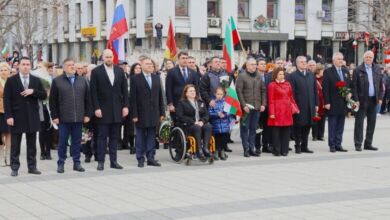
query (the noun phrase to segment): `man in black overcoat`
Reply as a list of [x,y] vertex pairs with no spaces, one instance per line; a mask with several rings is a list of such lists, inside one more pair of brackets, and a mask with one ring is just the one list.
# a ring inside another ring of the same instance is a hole
[[153,73],[153,64],[151,58],[144,58],[141,62],[142,70],[142,74],[135,75],[132,79],[130,89],[131,97],[132,119],[135,124],[136,130],[136,139],[135,143],[136,147],[136,157],[138,161],[138,167],[140,168],[144,167],[145,155],[147,160],[147,165],[152,166],[162,166],[155,158],[156,141],[155,143],[156,128],[164,118],[165,113],[164,111],[163,96],[161,88],[161,84],[160,77]]
[[39,106],[38,100],[44,100],[47,96],[40,79],[30,74],[31,68],[31,60],[27,57],[20,58],[19,73],[9,78],[5,84],[4,93],[4,106],[6,122],[10,126],[11,136],[11,176],[17,176],[20,165],[19,157],[20,153],[20,146],[23,132],[26,134],[27,153],[28,173],[33,174],[41,174],[36,165],[36,133],[40,128]]
[[129,104],[127,80],[123,71],[120,67],[113,65],[113,52],[107,48],[103,53],[103,57],[104,63],[92,70],[90,86],[93,106],[96,123],[98,127],[97,149],[98,165],[97,170],[104,170],[105,155],[107,146],[107,138],[109,139],[108,144],[110,159],[110,167],[116,169],[120,169],[124,168],[117,162],[117,147],[120,136],[120,129],[123,118],[127,116],[129,111],[128,108]]
[[293,91],[294,98],[297,104],[300,111],[299,114],[294,115],[294,125],[295,147],[296,153],[314,153],[308,147],[308,138],[313,121],[312,119],[315,115],[318,110],[318,104],[317,85],[316,80],[314,74],[307,70],[307,64],[306,57],[302,56],[298,56],[296,59],[297,70],[290,75],[289,80],[291,84]]
[[359,109],[355,116],[354,139],[355,147],[356,151],[361,151],[363,142],[363,126],[365,117],[367,117],[366,137],[364,143],[364,150],[378,150],[377,148],[372,146],[374,132],[376,124],[377,106],[382,104],[384,94],[383,77],[379,66],[373,63],[374,55],[373,51],[365,51],[363,61],[365,62],[356,68],[353,74],[352,91],[354,100],[358,101]]
[[[345,120],[345,116],[347,112],[346,99],[339,94],[339,90],[336,86],[337,82],[344,81],[349,89],[351,83],[346,69],[342,68],[343,64],[343,54],[339,52],[333,53],[333,66],[329,68],[324,71],[323,85],[324,105],[325,103],[326,114],[328,118],[328,144],[331,152],[335,152],[337,151],[344,152],[348,151],[342,148],[342,140],[344,129]],[[352,94],[350,93],[347,97],[351,98]]]

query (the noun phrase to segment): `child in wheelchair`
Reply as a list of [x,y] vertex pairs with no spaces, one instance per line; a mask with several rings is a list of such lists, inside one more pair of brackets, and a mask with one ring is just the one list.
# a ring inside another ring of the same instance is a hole
[[218,156],[216,153],[214,159],[216,160],[220,159],[225,161],[228,157],[224,150],[227,146],[227,144],[230,138],[229,134],[230,130],[230,123],[234,120],[234,116],[224,111],[225,91],[222,87],[218,87],[215,92],[215,107],[209,107],[210,122],[211,122],[215,139],[217,151],[218,151]]

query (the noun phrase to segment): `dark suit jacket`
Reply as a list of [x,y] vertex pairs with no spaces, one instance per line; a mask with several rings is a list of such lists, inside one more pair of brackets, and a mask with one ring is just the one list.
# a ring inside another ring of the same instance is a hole
[[29,79],[29,88],[34,90],[33,94],[25,97],[19,94],[24,91],[24,88],[19,74],[17,74],[7,79],[4,90],[4,101],[5,117],[6,119],[13,118],[14,120],[14,126],[10,126],[11,130],[11,133],[28,133],[35,132],[39,131],[40,127],[40,123],[39,110],[38,100],[43,100],[47,98],[47,94],[43,87],[40,79],[30,74]]
[[[369,96],[369,86],[368,75],[365,68],[365,64],[363,63],[354,70],[352,81],[353,87],[352,86],[353,98],[354,100],[359,101],[360,105],[364,105],[368,104]],[[373,64],[372,68],[374,84],[375,91],[375,95],[377,102],[383,99],[384,94],[384,90],[382,80],[383,82],[383,76],[380,69],[378,65]]]
[[[182,127],[186,128],[192,125],[196,122],[195,119],[195,109],[188,100],[180,100],[177,106],[176,111],[176,115],[178,123],[179,126]],[[209,114],[206,106],[203,102],[199,101],[198,100],[199,114],[199,120],[203,122],[204,124],[208,123],[209,119]]]
[[196,86],[197,88],[198,83],[197,76],[195,72],[189,68],[187,68],[188,74],[187,82],[186,80],[185,82],[179,66],[176,66],[176,67],[168,71],[168,73],[166,79],[166,88],[167,104],[172,104],[176,107],[178,102],[181,98],[184,87],[188,84],[192,84]]
[[122,69],[114,65],[114,74],[115,76],[113,85],[111,85],[110,81],[105,69],[104,64],[103,64],[92,70],[91,77],[90,85],[93,108],[93,110],[101,109],[103,117],[101,118],[96,118],[97,123],[122,123],[122,108],[129,106],[128,91],[127,81],[124,73]]
[[[324,71],[323,82],[322,86],[323,88],[324,102],[325,106],[326,104],[330,104],[330,110],[327,110],[327,115],[334,116],[341,115],[345,115],[347,110],[345,98],[341,97],[339,94],[339,90],[336,86],[336,83],[340,81],[341,80],[335,66],[332,66]],[[348,75],[348,70],[341,68],[342,73],[343,75],[343,79],[346,83],[349,88],[351,87],[351,81]]]
[[133,75],[133,77],[131,80],[131,99],[132,113],[131,118],[138,118],[138,121],[135,125],[140,128],[156,127],[159,123],[160,117],[165,115],[164,109],[162,89],[161,88],[161,81],[159,76],[152,74],[152,87],[151,90],[145,78],[144,74]]

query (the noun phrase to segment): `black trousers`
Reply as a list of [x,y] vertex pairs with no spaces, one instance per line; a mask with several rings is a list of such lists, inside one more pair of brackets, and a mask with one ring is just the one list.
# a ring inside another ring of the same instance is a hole
[[324,114],[322,117],[321,115],[321,120],[315,123],[312,127],[312,137],[318,139],[323,139],[324,137],[325,127],[326,117]]
[[189,135],[190,135],[194,136],[197,144],[197,149],[195,150],[199,151],[201,148],[202,150],[202,142],[204,147],[208,149],[209,148],[209,144],[212,132],[212,128],[211,124],[207,123],[201,127],[199,126],[194,124],[189,127],[188,128],[187,130]]
[[307,150],[308,148],[308,138],[310,131],[311,126],[309,125],[304,126],[296,125],[294,127],[295,149],[296,148],[303,150]]
[[215,133],[214,136],[216,144],[216,149],[219,153],[222,149],[226,149],[228,142],[230,138],[230,133]]
[[360,103],[360,107],[358,112],[354,114],[356,115],[355,116],[354,139],[355,147],[361,147],[363,142],[363,126],[365,118],[367,117],[367,120],[366,135],[364,143],[364,147],[371,147],[372,145],[373,137],[376,124],[377,104],[376,99],[374,98],[370,98],[367,103],[368,104],[362,103]]
[[82,147],[82,151],[84,154],[86,158],[91,158],[93,154],[94,155],[96,160],[97,158],[97,143],[98,131],[98,127],[97,123],[95,123],[93,116],[90,121],[91,122],[89,122],[83,125],[93,133],[92,140],[86,142]]
[[103,162],[103,164],[105,160],[105,156],[107,148],[107,144],[108,144],[109,154],[111,163],[116,162],[117,162],[117,148],[118,142],[120,138],[120,129],[121,123],[113,123],[109,124],[98,124],[98,128],[97,149],[97,158],[99,162]]
[[42,157],[43,156],[51,156],[50,151],[53,146],[53,128],[51,127],[50,116],[49,118],[49,113],[46,107],[44,105],[43,109],[44,117],[44,121],[41,121],[41,124],[39,134],[39,140],[41,152]]
[[[21,141],[23,133],[11,133],[11,169],[14,170],[18,170],[20,167],[19,155],[20,156]],[[36,169],[36,132],[31,132],[33,133],[24,133],[26,134],[27,154],[27,159],[28,169],[31,170]]]
[[260,113],[259,124],[260,122],[260,127],[262,128],[262,132],[257,134],[256,133],[256,138],[255,143],[256,149],[260,149],[262,145],[264,147],[262,148],[270,147],[268,146],[272,145],[272,128],[268,126],[268,112],[267,110],[265,111]]
[[284,127],[274,126],[276,127],[272,127],[272,133],[273,149],[273,153],[278,154],[288,154],[289,149],[290,133],[291,127],[289,126],[282,126]]
[[134,124],[132,120],[128,118],[126,118],[122,124],[124,129],[123,130],[123,134],[122,143],[123,145],[130,144],[131,147],[134,147],[134,140],[135,128]]

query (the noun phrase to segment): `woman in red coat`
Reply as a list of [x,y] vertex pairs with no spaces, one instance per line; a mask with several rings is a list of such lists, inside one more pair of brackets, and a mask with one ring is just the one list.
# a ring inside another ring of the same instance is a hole
[[268,89],[269,113],[268,124],[272,129],[273,153],[276,156],[288,156],[290,134],[290,130],[293,123],[293,114],[299,113],[299,110],[295,101],[293,97],[292,88],[289,82],[285,80],[285,72],[283,68],[277,68],[273,70],[272,75],[273,82],[270,83]]

